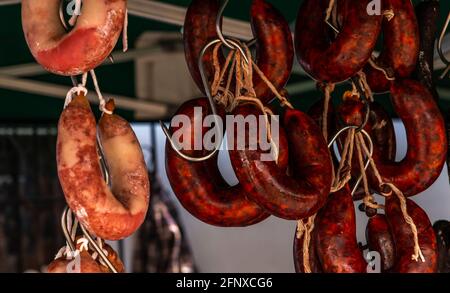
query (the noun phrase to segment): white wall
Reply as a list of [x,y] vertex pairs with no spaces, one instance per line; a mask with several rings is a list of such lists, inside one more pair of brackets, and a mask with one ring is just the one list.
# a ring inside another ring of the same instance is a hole
[[[282,220],[272,217],[262,223],[246,228],[220,228],[211,226],[198,221],[188,213],[179,205],[179,211],[193,251],[196,262],[201,272],[281,272],[293,272],[292,246],[295,229],[295,222]],[[426,210],[432,222],[441,219],[450,219],[450,189],[446,167],[435,184],[425,192],[412,198]],[[171,190],[164,170],[164,151],[165,137],[157,125],[157,156],[161,179],[168,190]],[[402,158],[406,152],[406,138],[403,126],[397,122],[395,123],[398,146],[398,158]],[[229,182],[237,182],[225,152],[221,152],[220,159],[223,173]],[[358,240],[365,243],[364,234],[367,219],[363,213],[357,212],[358,230]],[[148,127],[136,126],[135,129],[143,145],[149,145],[150,141]]]

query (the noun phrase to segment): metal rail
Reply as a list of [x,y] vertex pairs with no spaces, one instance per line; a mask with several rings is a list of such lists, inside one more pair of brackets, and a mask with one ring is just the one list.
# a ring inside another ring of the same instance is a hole
[[[0,75],[0,87],[5,89],[52,97],[61,99],[65,99],[67,92],[67,86],[54,84],[32,80],[18,78],[4,75]],[[143,112],[151,114],[154,119],[164,119],[169,113],[167,105],[155,102],[150,102],[119,95],[104,93],[104,96],[113,97],[117,106],[119,108]],[[94,104],[98,104],[99,102],[98,98],[94,91],[88,94],[88,100]]]

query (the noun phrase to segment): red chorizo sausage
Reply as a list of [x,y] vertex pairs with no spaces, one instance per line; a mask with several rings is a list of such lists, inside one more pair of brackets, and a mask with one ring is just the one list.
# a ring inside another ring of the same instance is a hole
[[369,15],[366,10],[371,0],[347,0],[338,2],[338,5],[345,5],[345,12],[343,26],[335,40],[331,42],[327,36],[329,28],[325,21],[326,11],[329,5],[330,0],[307,0],[302,3],[297,18],[295,37],[295,43],[297,56],[300,63],[307,73],[311,75],[314,79],[324,82],[329,82],[334,83],[343,81],[353,76],[362,69],[370,57],[374,48],[381,29],[382,16],[378,15]]
[[324,272],[329,273],[365,273],[367,268],[367,264],[358,246],[356,235],[356,225],[355,212],[353,202],[351,195],[350,188],[347,186],[339,191],[330,195],[326,204],[319,212],[316,217],[316,223],[314,231],[315,242],[317,246],[317,253]]
[[[166,169],[167,175],[173,190],[178,199],[185,209],[189,211],[193,216],[206,223],[217,226],[229,227],[240,226],[246,226],[254,224],[266,219],[269,215],[265,210],[247,197],[247,193],[241,184],[234,186],[230,186],[225,181],[220,173],[217,163],[217,155],[204,162],[190,162],[178,156],[168,143],[166,146]],[[179,109],[177,113],[187,115],[193,122],[194,116],[194,107],[201,107],[203,116],[209,113],[208,102],[206,98],[202,98],[189,101],[182,105]],[[286,172],[287,164],[287,152],[282,150],[287,147],[287,142],[280,138],[280,157],[279,164],[280,168]],[[200,154],[186,150],[182,150],[185,154],[198,156],[205,155],[202,151]],[[192,140],[195,135],[191,135]],[[203,128],[203,132],[207,131]]]
[[[394,126],[392,120],[389,115],[380,104],[376,102],[371,102],[370,107],[369,118],[364,128],[365,131],[371,136],[373,145],[377,149],[382,160],[392,161],[395,160],[396,154],[396,142]],[[362,116],[365,115],[365,108],[363,103],[356,96],[352,97],[348,96],[338,108],[338,117],[340,118],[344,125],[353,125],[357,126],[362,124]],[[360,176],[360,167],[355,153],[352,165],[352,173],[354,179]],[[354,200],[360,200],[364,197],[365,193],[362,185],[359,186],[354,195]],[[339,139],[341,145],[343,143],[342,139]]]
[[[97,130],[95,118],[85,97],[80,95],[74,98],[61,115],[58,126],[57,149],[57,163],[58,175],[67,203],[79,220],[90,232],[103,239],[116,240],[124,238],[135,232],[144,220],[149,204],[150,185],[147,169],[139,143],[130,125],[122,118],[116,115],[104,114],[99,122],[98,133],[111,177],[111,191],[103,179],[97,148],[96,138]],[[112,103],[107,103],[108,109],[112,109]]]
[[26,40],[31,52],[38,63],[42,65],[45,69],[53,73],[66,76],[73,75],[78,75],[93,69],[102,63],[110,54],[116,44],[122,30],[126,11],[126,0],[84,0],[82,9],[76,25],[68,34],[62,25],[59,16],[60,0],[23,0],[22,5],[22,24]]
[[[447,141],[444,120],[430,92],[421,83],[411,80],[399,80],[394,81],[391,87],[391,99],[395,111],[403,122],[406,130],[408,146],[408,150],[405,158],[398,162],[391,160],[387,160],[378,147],[374,148],[373,158],[383,181],[392,183],[398,187],[406,196],[413,196],[425,190],[437,179],[441,172],[444,165],[447,153]],[[380,191],[379,183],[369,168],[368,174],[371,186],[378,191]],[[357,121],[361,121],[361,114],[354,113]]]
[[[295,234],[294,243],[294,261],[295,271],[298,273],[305,273],[304,264],[303,251],[303,245],[304,237],[297,238]],[[309,247],[308,249],[309,253],[309,262],[311,273],[322,273],[323,271],[317,254],[316,247],[317,245],[314,237],[311,237]]]
[[[281,90],[286,84],[289,79],[292,69],[294,58],[294,48],[292,36],[288,23],[281,13],[270,4],[264,0],[253,0],[251,8],[251,22],[253,33],[256,39],[256,61],[258,66],[270,82],[274,85],[276,89]],[[274,97],[273,93],[256,73],[253,80],[256,96],[264,103],[269,103]]]
[[[288,23],[283,17],[280,12],[264,0],[253,0],[251,8],[251,22],[254,36],[257,42],[256,58],[256,62],[258,66],[267,78],[280,91],[288,81],[292,68],[294,55],[293,42]],[[198,64],[198,59],[202,50],[209,41],[218,38],[215,25],[219,4],[219,0],[193,0],[187,11],[184,28],[184,34],[185,54],[187,63],[192,76],[199,89],[204,92],[204,87],[200,74]],[[264,103],[268,103],[274,98],[273,94],[264,82],[255,73],[253,82],[257,97]],[[212,59],[212,50],[209,50],[204,56],[204,61],[207,77],[211,84],[213,76]],[[223,61],[223,55],[219,55]]]
[[[218,38],[216,30],[216,22],[220,0],[193,0],[187,10],[183,30],[183,34],[185,57],[189,70],[194,81],[200,90],[204,93],[204,87],[199,68],[198,62],[201,52],[206,45],[211,41]],[[213,54],[211,50],[204,53],[203,61],[206,74],[211,85],[214,74],[213,59]],[[219,56],[223,61],[223,55],[219,54]]]
[[407,209],[408,213],[414,222],[417,228],[419,241],[419,245],[426,262],[412,260],[412,256],[414,252],[414,240],[411,228],[406,222],[403,216],[399,200],[394,194],[386,199],[386,214],[390,227],[394,241],[396,250],[396,258],[395,265],[392,271],[399,273],[432,273],[437,272],[438,266],[438,260],[436,236],[426,212],[411,200],[407,199]]
[[[383,23],[384,46],[380,55],[375,61],[377,65],[383,68],[389,68],[394,76],[398,78],[408,78],[415,69],[418,58],[420,43],[419,29],[413,5],[410,0],[383,0],[383,10],[393,10],[394,16],[389,22],[386,18]],[[382,72],[374,68],[368,64],[365,69],[367,80],[373,92],[384,92],[389,90],[390,83]]]
[[[331,188],[332,172],[331,157],[324,138],[320,129],[312,119],[301,111],[288,109],[284,116],[283,123],[289,144],[289,151],[290,165],[293,176],[287,175],[285,171],[277,167],[275,161],[261,161],[261,150],[238,150],[235,146],[229,151],[232,164],[237,177],[250,197],[273,215],[286,219],[295,220],[308,217],[316,213],[324,204]],[[236,108],[234,114],[246,116],[251,115],[259,115],[260,111],[251,105],[245,105]]]
[[437,0],[425,0],[418,3],[415,10],[419,27],[420,37],[420,50],[415,75],[419,81],[421,81],[431,92],[437,103],[439,99],[439,95],[436,89],[435,84],[433,79],[435,46],[439,23],[440,9],[440,2]]
[[394,243],[386,216],[382,214],[379,214],[375,216],[370,218],[367,225],[366,230],[366,237],[368,246],[370,251],[376,251],[380,254],[381,258],[382,272],[386,272],[390,270],[394,265],[395,261],[395,247]]

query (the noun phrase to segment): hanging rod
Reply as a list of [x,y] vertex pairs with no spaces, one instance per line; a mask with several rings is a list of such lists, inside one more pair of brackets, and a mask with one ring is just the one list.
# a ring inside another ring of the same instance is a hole
[[[0,75],[0,88],[28,93],[61,99],[65,99],[67,92],[67,86],[44,82]],[[165,118],[169,113],[169,107],[161,103],[141,100],[119,95],[104,93],[104,96],[114,98],[117,108],[151,114],[153,119],[157,120],[158,119]],[[98,98],[94,91],[90,91],[87,97],[91,103],[98,104],[99,102]]]

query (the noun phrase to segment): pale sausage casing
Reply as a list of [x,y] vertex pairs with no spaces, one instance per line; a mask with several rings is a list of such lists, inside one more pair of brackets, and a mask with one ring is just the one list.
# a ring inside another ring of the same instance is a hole
[[142,224],[148,208],[150,183],[141,148],[135,135],[129,124],[119,116],[104,114],[99,123],[99,136],[108,166],[112,184],[110,189],[103,179],[99,161],[96,142],[96,122],[85,96],[77,96],[62,113],[58,126],[57,155],[58,175],[68,204],[82,224],[91,232],[97,236],[109,240],[116,240],[124,238],[130,235]]
[[68,33],[62,25],[59,16],[60,0],[22,0],[22,24],[25,37],[31,52],[38,63],[52,73],[66,76],[82,74],[100,65],[111,53],[122,31],[126,12],[126,0],[84,0],[80,15],[74,28]]

